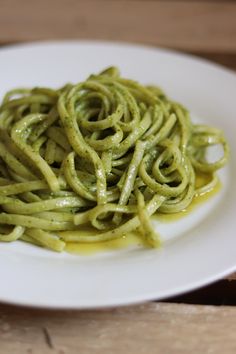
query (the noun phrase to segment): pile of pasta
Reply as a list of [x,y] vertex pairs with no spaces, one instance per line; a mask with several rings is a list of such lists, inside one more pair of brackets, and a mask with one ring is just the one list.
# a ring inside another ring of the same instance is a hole
[[[175,213],[187,208],[192,201],[195,195],[210,190],[216,182],[215,172],[226,163],[228,156],[228,145],[221,130],[203,125],[196,125],[191,122],[188,111],[181,105],[172,101],[156,86],[144,86],[135,81],[121,77],[117,68],[111,67],[96,75],[92,75],[85,81],[74,85],[68,84],[58,90],[38,87],[31,89],[16,89],[6,93],[0,108],[0,241],[14,241],[19,239],[57,251],[63,251],[67,242],[89,243],[106,241],[122,237],[135,229],[152,246],[156,247],[160,245],[160,237],[151,224],[151,216],[155,213]],[[217,161],[209,162],[207,156],[207,149],[213,145],[221,145],[223,153]],[[200,173],[210,175],[210,182],[200,188],[196,187],[195,178]],[[78,234],[82,225],[90,225],[94,231],[90,235]]]

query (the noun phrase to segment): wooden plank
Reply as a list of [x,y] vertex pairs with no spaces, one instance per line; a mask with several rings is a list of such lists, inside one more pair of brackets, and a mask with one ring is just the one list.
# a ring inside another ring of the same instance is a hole
[[139,306],[111,310],[82,312],[77,311],[55,312],[24,309],[7,306],[0,307],[0,354],[16,354],[26,353],[30,354],[52,353],[65,354],[70,353],[95,354],[114,354],[127,353],[132,354],[161,353],[179,353],[183,354],[196,353],[236,353],[235,333],[236,329],[236,308],[226,307],[200,306],[152,303]]
[[222,52],[227,51],[236,52],[236,2],[229,2],[210,1],[205,2],[167,1],[155,1],[151,0],[141,1],[134,0],[130,1],[84,0],[75,1],[71,0],[52,1],[43,0],[39,1],[23,0],[0,0],[0,42],[30,41],[42,39],[83,38],[103,39],[129,41],[178,48],[187,50],[218,51]]

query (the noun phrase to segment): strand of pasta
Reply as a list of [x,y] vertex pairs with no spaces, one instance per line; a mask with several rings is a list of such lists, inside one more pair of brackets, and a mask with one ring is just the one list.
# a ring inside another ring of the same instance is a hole
[[[144,86],[135,81],[121,77],[117,68],[111,67],[96,75],[92,75],[86,80],[75,85],[68,84],[57,90],[48,88],[18,89],[9,91],[3,99],[0,111],[0,241],[7,242],[21,240],[60,252],[64,249],[67,242],[90,243],[111,240],[127,235],[130,231],[137,230],[152,247],[160,246],[160,238],[153,228],[150,217],[156,212],[167,213],[175,213],[187,208],[195,196],[209,191],[217,184],[216,171],[227,163],[229,152],[229,148],[222,131],[216,128],[193,124],[185,107],[168,99],[157,86]],[[208,149],[212,146],[222,146],[222,155],[214,161],[208,160]],[[82,225],[89,225],[97,233],[91,232],[90,236],[77,233]],[[197,188],[196,179],[197,174],[206,174],[208,182]]]

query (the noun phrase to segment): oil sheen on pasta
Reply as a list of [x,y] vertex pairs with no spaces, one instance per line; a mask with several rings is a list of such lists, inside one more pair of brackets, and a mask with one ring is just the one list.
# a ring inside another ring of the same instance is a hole
[[[82,244],[74,243],[68,243],[64,249],[70,253],[73,253],[81,255],[87,255],[99,253],[109,251],[119,250],[127,248],[131,246],[139,246],[148,247],[148,245],[144,238],[140,238],[139,231],[133,231],[118,239],[97,243],[87,243]],[[201,194],[195,196],[192,201],[190,205],[185,209],[181,210],[180,212],[168,214],[161,213],[157,213],[151,216],[152,220],[168,223],[174,222],[183,218],[205,203],[213,197],[220,191],[222,186],[220,180],[218,179],[216,184],[212,188]],[[198,175],[196,185],[199,187],[205,185],[209,182],[209,175]],[[93,234],[94,230],[90,227],[86,228],[78,231],[78,233],[85,233],[85,235]]]
[[[5,242],[24,241],[56,251],[71,250],[76,247],[86,250],[88,242],[94,249],[108,247],[122,247],[134,242],[139,238],[141,244],[157,247],[160,245],[160,237],[151,224],[151,215],[184,215],[196,202],[198,196],[209,195],[220,186],[215,172],[224,166],[228,159],[229,150],[227,142],[222,131],[216,128],[193,123],[186,108],[170,99],[157,86],[145,86],[135,81],[121,77],[117,68],[111,67],[96,75],[91,75],[84,81],[74,85],[68,84],[58,90],[42,87],[14,89],[5,94],[0,109],[0,241]],[[221,146],[222,153],[213,161],[208,160],[208,148],[212,146]]]

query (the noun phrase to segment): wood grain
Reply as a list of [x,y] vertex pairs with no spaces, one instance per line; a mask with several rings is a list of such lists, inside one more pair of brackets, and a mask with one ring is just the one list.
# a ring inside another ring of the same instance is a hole
[[23,41],[30,41],[42,39],[81,38],[86,38],[128,41],[172,47],[187,50],[200,50],[208,52],[214,51],[227,52],[225,51],[236,52],[236,2],[202,1],[155,1],[151,0],[139,1],[135,0],[129,1],[83,0],[49,0],[34,1],[28,0],[0,0],[0,42],[5,43]]
[[162,354],[177,353],[185,354],[194,353],[201,353],[228,354],[236,352],[235,334],[236,330],[236,308],[228,307],[198,306],[189,305],[161,304],[150,303],[140,306],[112,310],[81,312],[75,311],[57,312],[31,310],[6,306],[0,308],[0,354],[19,354],[23,353],[30,354],[54,353],[63,354],[83,353],[94,354],[118,354],[122,353],[137,354],[158,353]]

